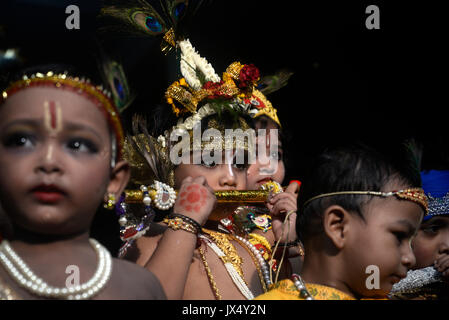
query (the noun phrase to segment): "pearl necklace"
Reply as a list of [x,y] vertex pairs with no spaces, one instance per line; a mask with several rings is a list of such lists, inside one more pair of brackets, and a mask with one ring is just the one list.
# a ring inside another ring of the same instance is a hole
[[0,261],[14,281],[33,294],[50,298],[65,299],[88,299],[92,297],[102,290],[110,278],[112,271],[112,260],[109,251],[94,239],[88,239],[96,252],[98,259],[98,267],[93,277],[84,284],[62,288],[53,287],[44,282],[42,279],[35,275],[22,259],[16,254],[9,244],[8,240],[3,240],[0,246]]
[[269,267],[265,260],[262,256],[258,249],[248,240],[240,236],[234,235],[235,238],[239,240],[243,243],[249,248],[256,258],[262,270],[263,277],[267,288],[272,284],[270,277],[270,274]]

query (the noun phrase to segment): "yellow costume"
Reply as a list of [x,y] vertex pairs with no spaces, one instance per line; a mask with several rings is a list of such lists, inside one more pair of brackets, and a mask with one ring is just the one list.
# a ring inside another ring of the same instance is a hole
[[[254,300],[305,300],[299,296],[299,292],[293,281],[289,279],[285,279],[276,283],[272,287],[268,292],[258,296]],[[357,300],[349,295],[341,291],[334,288],[322,285],[310,283],[306,284],[307,289],[313,297],[314,299],[319,300]]]
[[[289,279],[285,279],[271,286],[271,289],[267,292],[258,296],[253,300],[305,300],[300,295],[298,290],[293,281]],[[307,290],[313,298],[315,300],[357,300],[357,299],[337,289],[330,287],[322,285],[310,283],[306,283]],[[381,299],[371,299],[374,300],[389,300],[386,298]],[[368,298],[365,298],[361,300],[372,300]]]

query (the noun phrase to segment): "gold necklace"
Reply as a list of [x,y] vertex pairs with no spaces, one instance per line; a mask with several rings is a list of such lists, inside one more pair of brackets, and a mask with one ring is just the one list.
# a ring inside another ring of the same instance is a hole
[[227,262],[231,263],[239,275],[244,279],[243,271],[242,267],[243,263],[243,259],[239,256],[235,247],[229,240],[229,235],[227,234],[206,229],[203,228],[202,231],[209,236],[209,238],[224,252],[225,256],[219,258],[224,262],[222,263],[227,263]]
[[220,294],[216,283],[214,279],[210,268],[205,257],[205,255],[204,251],[202,247],[199,247],[199,251],[201,259],[206,270],[206,271],[210,285],[211,285],[214,295],[217,300],[222,300],[222,298]]

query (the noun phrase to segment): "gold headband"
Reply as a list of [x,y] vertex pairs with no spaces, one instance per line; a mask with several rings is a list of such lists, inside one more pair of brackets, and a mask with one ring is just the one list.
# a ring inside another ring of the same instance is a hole
[[25,75],[22,79],[12,83],[7,89],[3,91],[0,100],[0,105],[9,97],[21,90],[29,87],[46,86],[53,86],[57,88],[68,88],[77,93],[86,94],[89,99],[95,103],[106,116],[108,121],[112,127],[115,135],[117,147],[116,159],[120,159],[124,140],[123,128],[119,117],[119,113],[111,98],[111,93],[109,92],[101,86],[95,86],[91,84],[89,79],[85,79],[77,77],[71,77],[64,73],[62,74],[55,74],[50,71],[45,74],[41,73],[37,73],[30,76],[29,77]]
[[304,203],[304,207],[313,201],[320,198],[338,195],[367,195],[385,197],[396,196],[397,198],[414,202],[421,206],[425,210],[425,216],[428,212],[428,201],[423,189],[421,188],[408,188],[403,190],[387,192],[369,191],[344,191],[328,193],[319,195],[311,198]]

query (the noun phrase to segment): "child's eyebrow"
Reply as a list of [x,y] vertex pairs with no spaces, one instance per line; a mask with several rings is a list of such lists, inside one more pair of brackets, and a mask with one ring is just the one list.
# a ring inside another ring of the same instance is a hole
[[38,128],[40,125],[41,127],[42,119],[18,119],[10,122],[5,125],[4,129],[18,125],[23,125],[28,126],[34,128]]
[[[18,119],[10,122],[6,125],[5,125],[4,129],[6,129],[13,126],[19,125],[23,125],[28,126],[34,129],[38,129],[42,126],[43,120],[41,119]],[[64,121],[64,129],[68,131],[82,131],[86,130],[92,133],[97,136],[101,141],[102,139],[100,135],[95,129],[90,126],[78,123]]]
[[421,226],[432,225],[446,226],[449,225],[449,219],[442,217],[434,217],[422,223]]
[[409,221],[405,219],[402,219],[394,222],[397,224],[399,224],[405,226],[407,229],[407,233],[412,234],[414,234],[417,229],[417,227],[415,226]]
[[101,136],[100,135],[95,129],[90,126],[85,125],[77,123],[69,122],[65,122],[64,125],[66,130],[71,131],[82,131],[86,130],[92,133],[98,137],[98,139],[102,140]]

